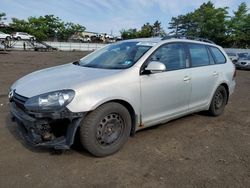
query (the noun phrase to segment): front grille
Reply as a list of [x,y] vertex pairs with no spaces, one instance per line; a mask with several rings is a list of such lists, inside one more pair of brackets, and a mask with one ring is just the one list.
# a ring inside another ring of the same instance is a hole
[[12,99],[13,101],[16,105],[18,107],[24,111],[25,111],[25,105],[24,107],[25,102],[29,99],[28,98],[20,95],[15,92],[13,94],[13,98]]
[[241,62],[242,65],[246,65],[246,62]]

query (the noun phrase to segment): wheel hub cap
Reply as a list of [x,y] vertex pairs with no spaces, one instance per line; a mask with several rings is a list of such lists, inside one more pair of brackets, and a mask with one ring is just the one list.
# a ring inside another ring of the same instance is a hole
[[215,97],[215,106],[217,109],[221,107],[223,103],[223,96],[221,92],[218,92]]
[[100,144],[105,146],[114,143],[120,136],[124,127],[124,122],[122,118],[119,114],[118,114],[113,113],[106,116],[102,119],[97,127],[97,129],[96,138],[99,143]]

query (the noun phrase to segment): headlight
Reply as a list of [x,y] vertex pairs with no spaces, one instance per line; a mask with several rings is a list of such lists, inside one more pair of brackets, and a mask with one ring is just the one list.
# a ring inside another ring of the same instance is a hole
[[73,90],[60,90],[62,91],[58,91],[47,93],[33,97],[29,99],[25,102],[25,106],[28,110],[33,111],[56,111],[61,109],[71,102],[74,97],[75,93]]

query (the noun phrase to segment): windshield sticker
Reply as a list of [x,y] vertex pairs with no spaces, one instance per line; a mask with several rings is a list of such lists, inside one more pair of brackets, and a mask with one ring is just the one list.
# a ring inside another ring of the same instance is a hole
[[129,60],[126,61],[122,64],[127,65],[129,65],[133,62]]

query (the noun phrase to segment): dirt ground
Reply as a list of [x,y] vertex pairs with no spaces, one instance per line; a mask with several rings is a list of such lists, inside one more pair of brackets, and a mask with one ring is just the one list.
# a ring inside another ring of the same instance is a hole
[[166,124],[138,132],[134,137],[130,138],[122,150],[111,156],[104,158],[95,158],[81,148],[77,147],[69,152],[58,155],[53,154],[50,150],[33,148],[25,145],[18,135],[16,128],[16,124],[10,121],[7,95],[9,86],[16,80],[26,74],[39,69],[69,62],[78,59],[87,53],[81,52],[11,52],[5,54],[0,52],[0,187],[117,187],[231,187],[250,187],[250,71],[237,71],[237,87],[229,102],[223,115],[215,118],[199,113],[184,117]]

